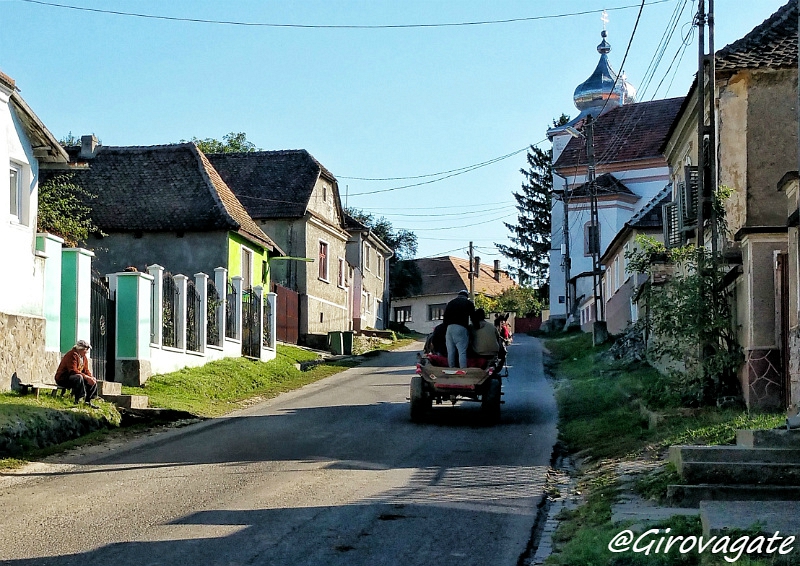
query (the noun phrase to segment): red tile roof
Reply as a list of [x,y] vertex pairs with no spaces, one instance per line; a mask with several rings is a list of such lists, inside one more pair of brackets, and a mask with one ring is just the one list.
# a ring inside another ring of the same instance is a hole
[[[682,96],[668,99],[624,105],[610,110],[596,119],[594,130],[594,143],[596,164],[625,162],[662,157],[661,147],[684,99]],[[588,164],[584,138],[572,138],[554,165],[557,170],[574,167],[584,167]]]
[[[414,260],[419,268],[422,275],[422,289],[419,295],[455,294],[464,289],[469,289],[469,260],[451,256],[434,258],[427,258]],[[503,270],[500,274],[500,282],[494,278],[493,266],[481,263],[479,276],[475,280],[475,294],[480,293],[493,297],[499,296],[504,290],[516,286],[516,282]]]

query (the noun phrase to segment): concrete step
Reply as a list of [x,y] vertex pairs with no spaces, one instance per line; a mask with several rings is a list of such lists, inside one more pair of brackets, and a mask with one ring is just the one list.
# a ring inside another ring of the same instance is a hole
[[800,464],[800,449],[790,448],[750,448],[739,446],[726,445],[720,446],[692,446],[674,445],[669,448],[669,461],[674,464],[680,473],[684,462],[751,462]]
[[736,436],[736,445],[751,448],[793,448],[800,449],[800,429],[786,430],[788,429],[772,429],[768,430],[738,430]]
[[681,478],[688,484],[699,484],[704,483],[717,484],[785,485],[800,485],[800,464],[782,463],[747,462],[683,462],[680,471]]
[[784,537],[800,532],[800,502],[796,501],[701,501],[700,506],[700,513],[704,536],[723,535],[732,529],[749,530],[758,524],[759,534],[772,536],[777,532]]
[[126,408],[144,409],[148,407],[149,399],[146,395],[104,395],[103,398],[107,401],[113,403],[119,407]]
[[668,485],[667,490],[666,504],[672,507],[693,508],[698,508],[701,501],[786,501],[793,500],[800,501],[800,486],[751,485],[747,484],[697,484],[693,485]]
[[109,395],[122,395],[122,384],[118,382],[104,381],[98,381],[98,395],[102,397]]

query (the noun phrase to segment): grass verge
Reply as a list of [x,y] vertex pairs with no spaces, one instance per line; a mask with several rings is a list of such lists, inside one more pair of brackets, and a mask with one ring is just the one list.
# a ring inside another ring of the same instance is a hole
[[[687,410],[670,405],[661,391],[662,377],[652,368],[644,364],[622,365],[607,356],[607,347],[593,347],[589,334],[570,334],[545,341],[549,351],[548,368],[554,379],[560,418],[559,427],[560,440],[582,461],[576,488],[584,500],[578,508],[561,512],[559,527],[553,536],[554,552],[546,561],[552,566],[605,565],[656,565],[707,566],[730,563],[720,554],[678,553],[660,554],[627,552],[616,555],[608,550],[608,544],[622,529],[631,528],[643,532],[641,527],[612,523],[612,508],[622,488],[617,472],[617,463],[636,460],[662,460],[665,448],[673,444],[725,444],[735,442],[735,430],[745,428],[773,428],[780,425],[784,418],[782,414],[750,413],[742,410],[709,408]],[[662,500],[668,484],[679,483],[677,473],[668,466],[660,466],[654,471],[640,475],[631,488],[645,499]],[[703,532],[698,517],[674,517],[650,528],[669,528],[672,535],[697,536]],[[786,559],[760,559],[743,555],[736,562],[745,565],[790,564]]]

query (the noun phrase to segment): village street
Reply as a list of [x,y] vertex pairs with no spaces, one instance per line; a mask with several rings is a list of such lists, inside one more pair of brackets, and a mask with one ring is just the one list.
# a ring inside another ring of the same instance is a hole
[[426,424],[412,424],[409,419],[408,390],[419,342],[405,351],[384,353],[360,366],[228,417],[169,431],[101,454],[74,456],[72,462],[29,468],[23,479],[11,474],[0,478],[0,559],[4,564],[46,566],[66,564],[97,565],[201,564],[205,566],[241,564],[303,565],[515,565],[527,548],[556,435],[556,410],[551,386],[543,375],[541,345],[536,338],[517,336],[509,351],[510,377],[505,379],[502,423],[494,427],[478,426],[478,404],[434,407]]

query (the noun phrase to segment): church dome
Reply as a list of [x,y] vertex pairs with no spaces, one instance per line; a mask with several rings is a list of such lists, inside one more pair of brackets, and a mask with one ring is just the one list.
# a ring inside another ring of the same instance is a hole
[[636,89],[627,81],[624,73],[618,78],[616,74],[611,67],[608,60],[608,54],[611,50],[611,45],[606,41],[607,33],[604,29],[601,33],[602,41],[596,48],[600,55],[600,59],[594,71],[589,78],[578,86],[574,92],[574,103],[582,115],[591,114],[596,117],[602,110],[606,111],[621,105],[635,102]]

